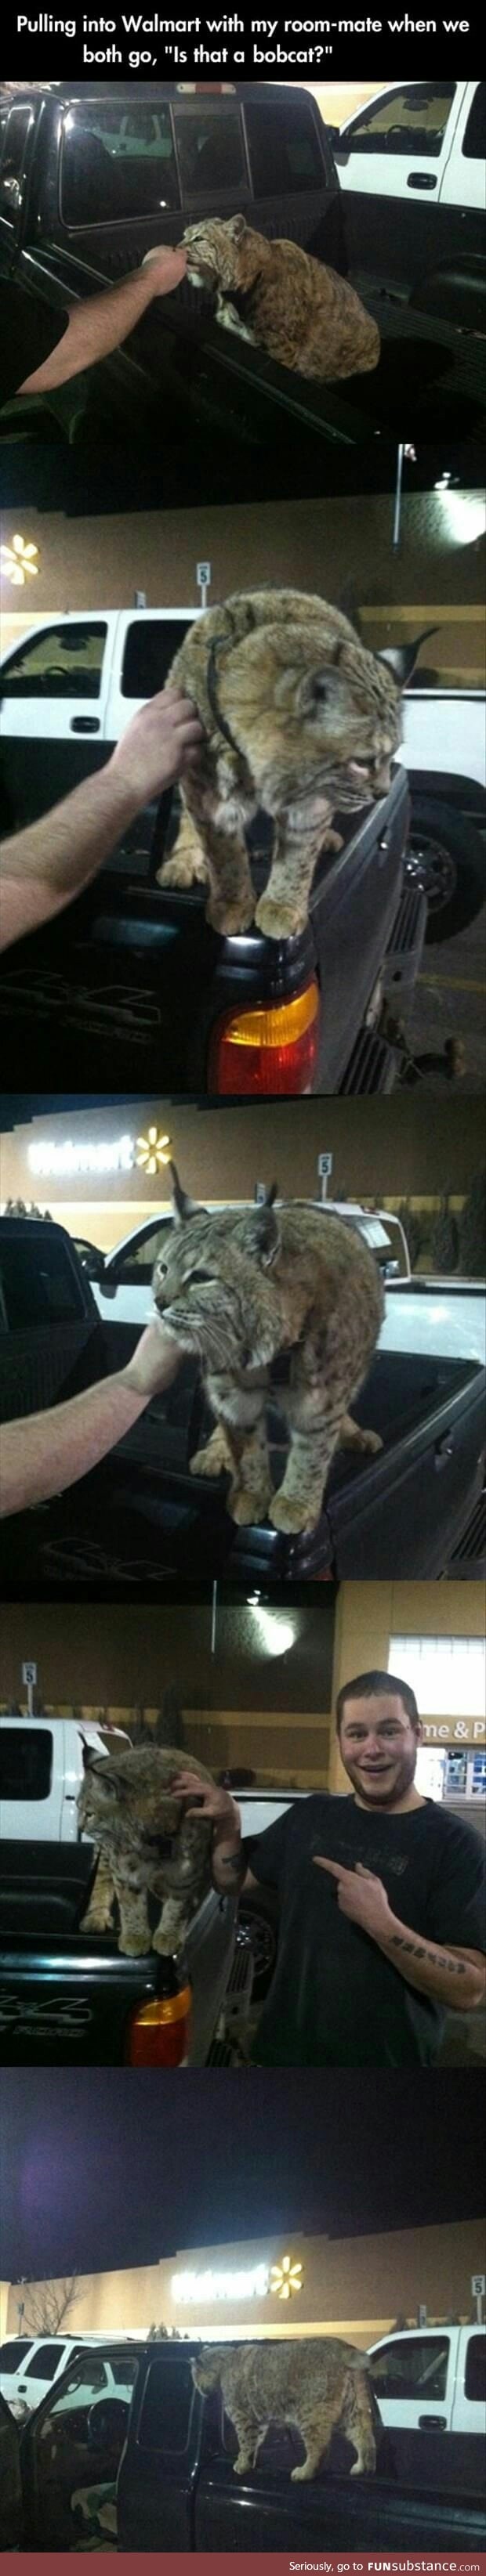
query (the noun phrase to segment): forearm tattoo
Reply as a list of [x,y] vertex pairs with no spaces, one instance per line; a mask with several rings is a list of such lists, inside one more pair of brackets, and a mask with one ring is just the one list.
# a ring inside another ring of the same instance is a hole
[[428,1949],[426,1945],[416,1941],[407,1939],[404,1935],[391,1936],[390,1946],[404,1951],[415,1957],[445,1970],[446,1972],[462,1976],[467,1972],[467,1963],[458,1960],[446,1953]]
[[220,1867],[236,1873],[241,1870],[243,1863],[241,1850],[230,1855],[218,1854],[218,1861]]

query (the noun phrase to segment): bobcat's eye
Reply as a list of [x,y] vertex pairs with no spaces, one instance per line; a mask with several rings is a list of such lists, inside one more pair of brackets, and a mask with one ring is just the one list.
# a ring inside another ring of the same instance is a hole
[[158,1261],[157,1266],[157,1276],[160,1278],[166,1278],[168,1270],[168,1265],[162,1261]]
[[195,1269],[190,1275],[187,1283],[190,1287],[194,1284],[212,1284],[211,1278],[211,1274],[202,1269]]

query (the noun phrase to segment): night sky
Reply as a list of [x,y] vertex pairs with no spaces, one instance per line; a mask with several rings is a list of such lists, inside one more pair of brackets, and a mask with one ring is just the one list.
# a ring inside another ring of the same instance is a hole
[[188,2076],[121,2070],[11,2070],[3,2073],[0,2167],[0,2268],[4,2278],[41,2277],[153,2262],[182,2248],[301,2230],[341,2235],[473,2218],[483,2210],[481,2076],[473,2072],[390,2072],[316,2071],[192,2071]]

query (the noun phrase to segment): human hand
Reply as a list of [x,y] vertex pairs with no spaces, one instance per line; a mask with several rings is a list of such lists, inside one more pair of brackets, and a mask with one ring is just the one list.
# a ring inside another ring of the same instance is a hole
[[180,1365],[183,1355],[174,1339],[166,1335],[160,1322],[154,1320],[146,1328],[130,1360],[122,1373],[124,1383],[135,1393],[148,1400],[170,1385]]
[[314,1863],[335,1880],[338,1908],[376,1939],[392,1928],[394,1920],[385,1888],[381,1880],[358,1861],[354,1869],[347,1869],[339,1864],[314,1854]]
[[239,1811],[229,1792],[215,1783],[205,1782],[188,1768],[181,1769],[171,1784],[171,1790],[177,1795],[181,1795],[191,1800],[197,1799],[200,1812],[212,1820],[215,1826],[233,1831],[239,1835],[240,1829]]
[[150,271],[151,296],[158,297],[171,292],[182,281],[187,269],[187,248],[182,244],[173,249],[163,245],[157,246],[146,254],[141,264],[142,271]]
[[132,719],[113,752],[109,766],[120,785],[124,783],[137,811],[181,775],[187,763],[197,757],[204,737],[202,724],[192,703],[178,687],[169,685],[149,700]]

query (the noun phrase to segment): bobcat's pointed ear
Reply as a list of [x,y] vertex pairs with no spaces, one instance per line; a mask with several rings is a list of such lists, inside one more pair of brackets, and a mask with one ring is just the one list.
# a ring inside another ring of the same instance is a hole
[[406,688],[414,671],[422,644],[440,630],[434,626],[422,631],[412,642],[397,647],[383,648],[375,656],[389,668],[399,688]]
[[277,1190],[277,1184],[273,1183],[267,1194],[265,1202],[257,1206],[251,1219],[250,1230],[252,1249],[263,1267],[270,1268],[280,1248],[280,1230],[274,1206]]
[[175,1225],[181,1225],[195,1213],[208,1213],[199,1203],[193,1202],[187,1194],[182,1190],[176,1165],[171,1160],[169,1167],[171,1178],[174,1219]]
[[238,241],[242,238],[248,228],[244,216],[239,213],[229,220],[227,229],[232,239]]
[[95,1747],[91,1746],[83,1738],[82,1743],[82,1753],[83,1771],[89,1773],[93,1770],[101,1782],[103,1790],[108,1789],[113,1795],[120,1796],[123,1792],[123,1786],[117,1773],[116,1765],[109,1756],[100,1756]]

